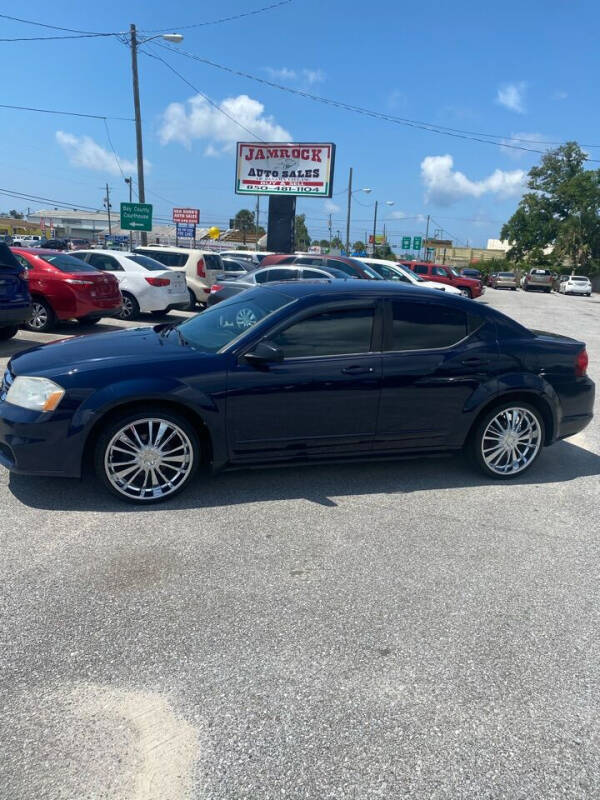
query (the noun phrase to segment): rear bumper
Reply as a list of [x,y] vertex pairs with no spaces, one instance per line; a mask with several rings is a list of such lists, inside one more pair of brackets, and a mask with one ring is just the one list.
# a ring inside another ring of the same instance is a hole
[[87,320],[98,319],[106,317],[114,317],[118,316],[121,312],[122,306],[117,307],[112,309],[106,310],[101,311],[95,310],[86,314],[82,316],[78,316],[77,319],[82,320]]
[[562,439],[577,434],[590,424],[594,416],[595,384],[589,377],[578,379],[567,392],[564,387],[559,393],[562,409],[562,416],[556,434],[556,439]]

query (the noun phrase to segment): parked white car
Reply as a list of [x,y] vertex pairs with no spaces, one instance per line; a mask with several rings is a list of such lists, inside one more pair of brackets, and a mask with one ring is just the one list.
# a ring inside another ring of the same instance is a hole
[[376,259],[368,257],[354,257],[367,264],[378,272],[383,278],[391,280],[398,280],[411,283],[419,286],[423,288],[429,288],[444,291],[449,294],[453,294],[460,295],[461,293],[458,288],[445,284],[425,280],[404,266],[389,260]]
[[120,317],[127,320],[134,319],[141,313],[163,314],[173,309],[186,309],[189,305],[189,296],[184,273],[180,271],[168,269],[162,264],[147,256],[134,253],[109,250],[94,249],[73,251],[70,255],[83,260],[91,266],[114,275],[117,279],[123,298],[123,305]]
[[565,280],[561,280],[559,287],[559,293],[568,294],[578,294],[587,296],[591,296],[592,290],[592,286],[590,280],[585,276],[570,275]]
[[205,307],[211,286],[217,281],[217,276],[222,274],[225,269],[219,254],[211,251],[171,246],[149,245],[135,248],[134,252],[152,258],[170,268],[184,272],[188,288],[188,310],[192,309],[198,304]]

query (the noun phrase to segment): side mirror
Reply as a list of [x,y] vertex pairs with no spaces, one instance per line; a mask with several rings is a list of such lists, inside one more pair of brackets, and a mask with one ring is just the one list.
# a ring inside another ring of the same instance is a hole
[[266,341],[262,341],[251,351],[245,354],[244,359],[253,366],[262,366],[271,363],[279,363],[283,361],[284,355],[283,351],[278,347],[270,342]]

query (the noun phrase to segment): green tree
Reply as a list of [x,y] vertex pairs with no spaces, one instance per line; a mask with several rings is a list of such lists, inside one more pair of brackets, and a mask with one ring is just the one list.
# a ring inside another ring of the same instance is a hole
[[[583,271],[590,271],[594,262],[600,259],[600,170],[584,170],[586,155],[575,142],[569,142],[543,155],[540,163],[529,171],[528,187],[530,191],[524,194],[516,211],[503,227],[500,234],[502,239],[508,239],[512,245],[507,256],[514,261],[524,260],[529,264],[545,264],[567,260],[573,268]],[[550,246],[554,247],[551,258],[542,251]]]
[[363,241],[357,240],[352,246],[353,252],[362,253],[360,254],[366,253],[366,249],[365,245]]
[[242,209],[236,213],[234,220],[234,228],[242,233],[244,246],[246,243],[247,232],[255,232],[255,213],[247,209]]
[[336,237],[332,238],[331,243],[331,248],[336,249],[340,250],[344,248],[344,244],[340,238],[336,236]]
[[320,247],[326,250],[330,249],[329,248],[329,240],[325,239],[321,239],[318,243]]
[[23,219],[24,217],[23,213],[18,212],[16,209],[12,209],[10,210],[9,211],[9,217],[15,219]]
[[387,242],[375,248],[374,258],[384,260],[389,260],[396,261],[396,257],[389,244]]
[[295,247],[299,250],[307,250],[310,244],[311,239],[306,224],[306,218],[305,214],[300,214],[295,217]]

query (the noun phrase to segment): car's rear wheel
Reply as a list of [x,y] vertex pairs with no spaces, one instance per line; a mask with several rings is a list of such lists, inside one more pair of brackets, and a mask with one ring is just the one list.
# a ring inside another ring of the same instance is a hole
[[31,331],[38,332],[46,332],[51,330],[55,324],[55,315],[51,306],[43,299],[37,297],[32,298],[31,315],[29,319],[24,323],[24,327]]
[[196,307],[197,301],[196,297],[194,293],[191,289],[188,288],[189,301],[189,305],[188,306],[185,310],[193,311]]
[[465,287],[461,288],[460,289],[460,293],[465,297],[470,299],[472,298],[472,294],[470,289]]
[[201,457],[201,450],[198,436],[192,425],[185,417],[166,409],[147,407],[124,415],[112,421],[101,433],[96,444],[94,461],[97,475],[107,488],[121,499],[142,504],[156,503],[174,496],[185,488],[197,470]]
[[520,401],[513,401],[496,406],[485,414],[477,424],[469,443],[471,454],[475,462],[486,475],[499,479],[507,479],[520,475],[532,466],[541,451],[544,439],[544,421],[538,409],[531,405]]
[[120,319],[127,320],[132,320],[136,319],[140,312],[139,304],[134,296],[127,292],[123,292],[122,295],[123,299],[122,304],[122,308],[120,314],[118,315]]
[[13,337],[17,334],[18,330],[18,326],[8,326],[0,328],[0,341],[5,341]]

